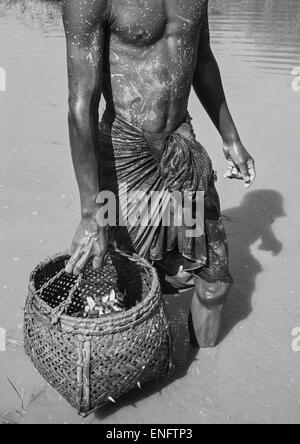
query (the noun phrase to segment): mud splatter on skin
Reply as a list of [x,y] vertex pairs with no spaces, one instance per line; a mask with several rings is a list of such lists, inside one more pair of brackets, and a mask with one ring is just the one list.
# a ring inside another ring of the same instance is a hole
[[111,20],[110,58],[111,88],[113,95],[110,99],[119,112],[134,123],[149,131],[164,130],[168,122],[177,122],[183,119],[186,111],[197,54],[197,45],[203,13],[207,1],[191,0],[120,0],[111,2],[110,20]]
[[[102,64],[104,74],[103,93],[110,108],[122,114],[126,119],[148,131],[157,131],[170,130],[169,126],[179,124],[185,117],[197,56],[197,47],[203,14],[208,0],[77,0],[77,11],[68,20],[78,20],[79,25],[76,33],[68,38],[72,45],[87,54],[84,62],[91,65],[92,71]],[[72,0],[63,0],[66,4]]]

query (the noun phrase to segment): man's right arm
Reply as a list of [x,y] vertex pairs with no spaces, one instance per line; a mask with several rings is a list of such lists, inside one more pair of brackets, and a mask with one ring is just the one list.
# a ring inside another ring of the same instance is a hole
[[78,274],[85,265],[90,257],[96,257],[94,265],[99,266],[105,253],[105,244],[104,233],[99,231],[96,221],[96,215],[98,208],[96,201],[99,189],[98,164],[98,111],[101,94],[103,75],[104,27],[106,0],[63,0],[63,20],[65,29],[67,45],[68,78],[69,90],[69,127],[71,151],[75,173],[79,189],[81,208],[81,222],[75,235],[70,252],[72,256],[67,268],[68,272]]

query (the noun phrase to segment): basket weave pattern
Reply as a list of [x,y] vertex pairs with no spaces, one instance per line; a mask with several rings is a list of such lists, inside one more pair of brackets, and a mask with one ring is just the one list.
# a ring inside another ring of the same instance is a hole
[[[126,393],[158,377],[166,376],[170,370],[172,346],[170,328],[156,272],[146,261],[136,256],[130,257],[122,253],[113,253],[107,259],[100,272],[92,270],[91,263],[79,279],[64,272],[64,266],[67,255],[58,255],[46,260],[35,269],[31,276],[28,297],[26,301],[24,331],[26,352],[31,358],[38,371],[80,414],[86,415],[110,402],[113,402]],[[113,287],[127,295],[126,303],[129,308],[126,312],[102,316],[96,319],[86,319],[73,316],[82,308],[82,295],[107,294]]]

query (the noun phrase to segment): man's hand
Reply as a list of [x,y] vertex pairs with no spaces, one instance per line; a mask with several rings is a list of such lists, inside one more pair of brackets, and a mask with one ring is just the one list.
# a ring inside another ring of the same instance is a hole
[[233,179],[244,180],[245,184],[245,188],[249,188],[253,183],[256,177],[255,163],[253,159],[244,147],[242,143],[239,141],[228,144],[224,142],[223,147],[224,154],[228,163],[228,167],[226,172],[224,176],[226,178]]
[[66,271],[71,274],[78,275],[81,273],[88,262],[90,258],[94,258],[93,263],[93,268],[98,269],[102,266],[104,257],[107,251],[108,243],[108,236],[106,228],[99,227],[95,220],[91,218],[83,218],[81,221],[74,237],[70,251],[71,257],[66,267]]

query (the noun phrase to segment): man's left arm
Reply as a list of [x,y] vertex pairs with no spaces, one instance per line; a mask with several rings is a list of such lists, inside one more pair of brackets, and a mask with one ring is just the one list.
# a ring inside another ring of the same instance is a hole
[[245,181],[245,187],[248,188],[254,181],[256,174],[254,161],[241,142],[238,132],[228,107],[223,87],[219,68],[210,46],[210,36],[208,18],[208,8],[206,8],[205,15],[201,30],[198,53],[198,58],[193,81],[193,87],[199,99],[209,115],[222,137],[224,153],[228,163],[228,169],[224,177],[232,179],[241,179]]

